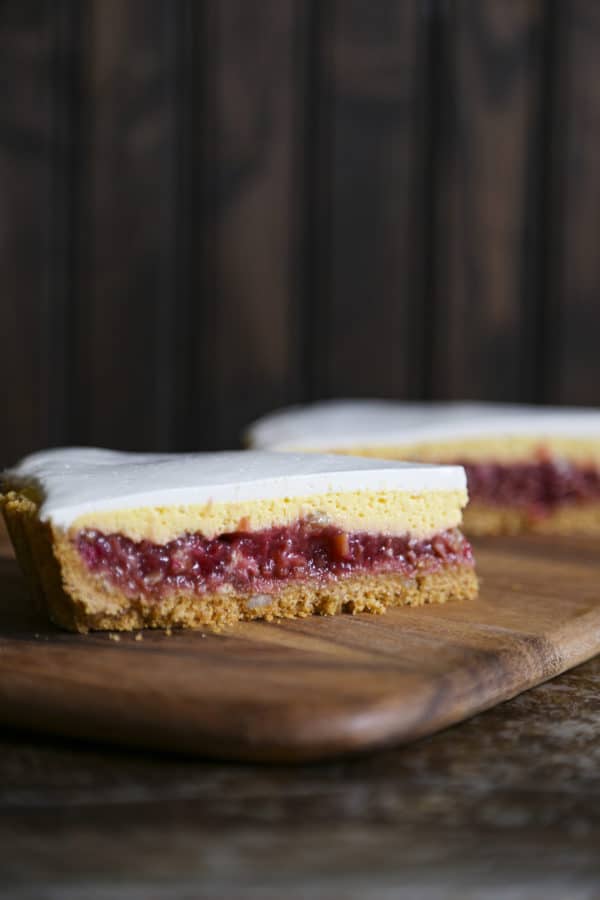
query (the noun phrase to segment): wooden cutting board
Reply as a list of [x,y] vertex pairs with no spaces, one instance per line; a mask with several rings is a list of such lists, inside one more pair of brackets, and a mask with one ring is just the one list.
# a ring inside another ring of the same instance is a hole
[[45,623],[28,605],[24,585],[12,560],[0,561],[0,723],[72,736],[228,758],[265,761],[315,759],[409,741],[471,716],[569,668],[600,652],[600,567],[597,540],[530,538],[489,540],[475,545],[482,585],[478,600],[417,609],[402,609],[379,616],[364,615],[306,619],[292,622],[243,624],[224,634],[144,632],[142,640],[123,634],[117,642],[104,634],[81,636],[61,632]]

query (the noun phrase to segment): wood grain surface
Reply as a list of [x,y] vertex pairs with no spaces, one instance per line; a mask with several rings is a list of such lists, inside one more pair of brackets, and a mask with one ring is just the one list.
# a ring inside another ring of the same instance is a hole
[[476,396],[490,400],[534,400],[534,373],[538,349],[532,327],[537,318],[538,250],[541,224],[538,213],[542,148],[538,145],[541,109],[543,4],[538,0],[512,0],[508,2],[459,0],[447,6],[448,14],[440,41],[440,63],[442,70],[440,130],[436,152],[439,181],[436,208],[437,249],[435,277],[434,390],[444,397]]
[[0,742],[0,896],[4,900],[290,900],[596,900],[600,874],[600,656],[591,661],[463,723],[415,743],[364,756],[302,766],[237,764],[138,751],[2,730]]
[[69,381],[70,401],[69,442],[133,449],[158,443],[172,433],[170,400],[180,387],[176,380],[176,316],[174,241],[175,153],[177,138],[174,127],[175,66],[174,19],[165,0],[148,5],[144,0],[92,0],[81,5],[79,96],[76,160],[72,173],[77,232],[72,235],[79,264],[74,274],[77,300],[70,312],[69,322],[73,368],[79,375]]
[[596,897],[600,868],[600,744],[600,658],[462,724],[414,744],[360,758],[303,766],[232,765],[3,732],[0,741],[0,897],[4,900],[245,900],[363,900],[466,900],[589,900]]
[[600,81],[597,74],[600,40],[600,7],[589,0],[575,0],[568,4],[558,4],[559,14],[555,39],[555,101],[553,121],[552,162],[553,204],[549,209],[553,224],[551,252],[549,256],[549,284],[552,288],[552,313],[554,321],[551,364],[555,382],[555,396],[563,403],[598,403],[597,382],[592,374],[598,358],[595,336],[599,330],[594,317],[598,304],[598,280],[600,276],[600,262],[597,253],[592,252],[593,236],[600,226],[600,174],[597,164],[600,141]]
[[[427,213],[424,198],[427,174],[426,23],[418,0],[380,0],[368,9],[363,0],[337,0],[325,6],[331,13],[322,23],[320,52],[321,84],[318,101],[320,127],[314,137],[319,158],[316,204],[322,215],[312,223],[318,247],[317,291],[320,302],[314,311],[317,337],[315,350],[316,388],[327,396],[419,396],[423,389],[423,345],[419,338],[427,312],[423,297],[425,259],[422,238]],[[365,354],[365,335],[378,334],[378,351]],[[356,365],[367,354],[368,365]]]
[[597,575],[597,545],[592,541],[506,540],[483,543],[477,548],[482,589],[477,601],[369,616],[320,618],[278,624],[250,623],[222,634],[145,632],[141,641],[123,634],[117,642],[106,635],[74,636],[48,628],[26,604],[23,584],[12,563],[4,563],[0,655],[0,719],[4,724],[122,743],[235,759],[274,760],[306,760],[357,752],[426,735],[506,699],[581,662],[600,650],[600,588]]
[[40,446],[53,440],[62,417],[63,371],[64,291],[60,294],[53,289],[62,283],[61,254],[54,255],[63,235],[59,196],[65,196],[64,147],[60,124],[69,100],[64,74],[61,23],[62,3],[35,2],[26,4],[12,3],[0,8],[0,78],[5,87],[0,104],[0,277],[4,286],[1,320],[0,384],[18,384],[18,391],[2,390],[4,425],[0,442],[0,456],[6,463],[27,447]]
[[202,196],[196,194],[202,227],[189,229],[193,282],[205,296],[192,295],[199,351],[192,358],[194,398],[202,414],[187,425],[197,447],[212,441],[215,450],[238,445],[241,424],[299,397],[302,344],[300,309],[302,294],[302,235],[305,186],[302,149],[306,144],[303,84],[306,78],[307,5],[300,0],[270,0],[249,4],[243,0],[210,0],[203,4],[192,4],[191,26],[205,53],[190,56],[195,87],[190,97],[191,149],[204,165],[192,174],[192,182],[201,180]]

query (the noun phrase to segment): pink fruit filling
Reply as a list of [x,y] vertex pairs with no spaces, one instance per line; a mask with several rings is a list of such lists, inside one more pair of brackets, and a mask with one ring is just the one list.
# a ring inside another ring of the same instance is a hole
[[496,505],[525,507],[533,514],[541,516],[549,514],[559,506],[600,500],[600,471],[594,466],[578,466],[565,461],[543,458],[536,462],[513,464],[485,463],[464,463],[467,475],[470,499]]
[[209,539],[198,533],[187,533],[168,543],[160,545],[145,541],[136,542],[120,534],[104,534],[95,530],[83,530],[77,536],[76,545],[88,569],[102,576],[129,596],[159,596],[171,590],[200,593],[217,591],[227,585],[242,591],[270,593],[289,580],[338,578],[354,573],[396,572],[409,577],[418,572],[435,572],[443,566],[461,564],[473,565],[472,549],[458,529],[444,531],[427,540],[365,533],[348,533],[331,526],[320,526],[300,521],[291,526],[272,528],[255,532],[238,531]]

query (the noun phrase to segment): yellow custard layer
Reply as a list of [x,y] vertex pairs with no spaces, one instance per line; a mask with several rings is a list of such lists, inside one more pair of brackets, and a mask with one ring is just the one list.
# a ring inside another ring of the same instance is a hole
[[600,439],[588,438],[524,436],[498,436],[489,438],[472,438],[447,441],[381,445],[355,445],[351,447],[331,448],[328,452],[349,455],[395,460],[404,460],[445,463],[450,462],[524,462],[545,453],[555,457],[567,459],[582,465],[600,465]]
[[136,541],[145,539],[157,543],[165,543],[185,533],[199,532],[209,538],[235,531],[259,530],[289,525],[300,519],[313,518],[321,524],[329,524],[350,532],[384,533],[394,535],[410,533],[417,538],[423,538],[459,525],[462,519],[462,509],[468,500],[466,490],[413,493],[396,491],[332,493],[308,497],[295,497],[235,502],[145,508],[98,512],[82,515],[71,523],[68,532],[74,534],[83,529],[96,529],[106,533],[120,533]]

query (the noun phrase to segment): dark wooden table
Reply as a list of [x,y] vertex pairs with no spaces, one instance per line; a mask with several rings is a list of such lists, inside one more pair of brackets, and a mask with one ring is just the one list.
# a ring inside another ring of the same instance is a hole
[[0,898],[74,900],[193,898],[277,900],[409,898],[419,900],[454,898],[590,900],[600,896],[600,658],[446,732],[403,748],[363,758],[306,767],[261,767],[143,754],[12,733],[0,736]]

